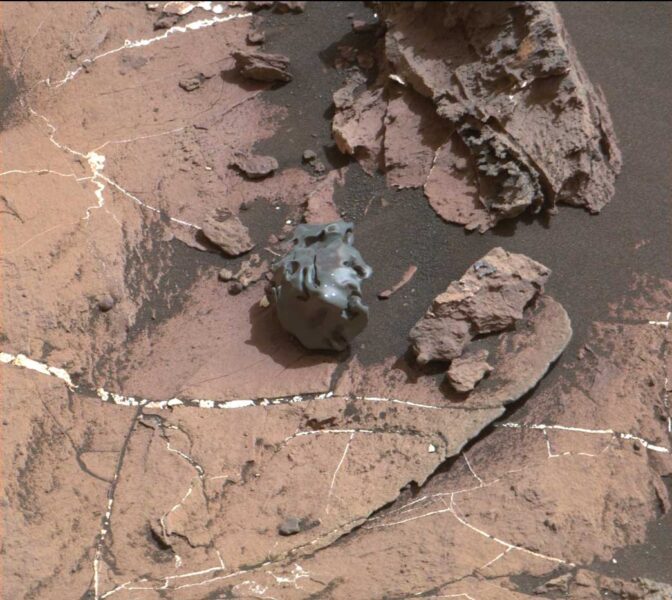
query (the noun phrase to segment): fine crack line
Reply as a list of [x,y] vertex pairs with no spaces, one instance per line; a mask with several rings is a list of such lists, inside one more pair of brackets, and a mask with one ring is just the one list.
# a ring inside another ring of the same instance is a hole
[[[253,16],[251,12],[244,12],[229,15],[222,17],[217,16],[207,19],[203,19],[189,23],[183,26],[174,26],[169,28],[162,34],[151,38],[136,40],[125,40],[123,45],[107,51],[93,57],[85,61],[87,68],[98,60],[121,51],[140,47],[144,47],[164,40],[173,35],[206,28],[235,19],[245,18]],[[71,81],[84,70],[85,66],[79,66],[77,69],[67,72],[64,78],[52,83],[49,77],[44,82],[49,87],[58,88]]]
[[130,427],[120,451],[118,460],[112,482],[108,490],[108,498],[106,510],[103,517],[97,543],[96,544],[93,565],[94,600],[101,600],[100,589],[100,576],[99,565],[102,555],[103,546],[106,538],[111,526],[111,517],[114,501],[116,489],[126,453],[133,433],[142,410],[138,406]]
[[[83,220],[89,220],[92,210],[103,208],[121,226],[118,218],[105,207],[104,192],[108,184],[132,200],[141,207],[159,214],[164,215],[164,211],[148,204],[126,190],[114,180],[103,174],[106,161],[106,156],[96,151],[110,144],[131,143],[135,141],[176,133],[184,129],[183,127],[153,134],[147,134],[124,140],[113,140],[102,144],[96,148],[86,153],[81,152],[59,142],[55,138],[57,128],[43,115],[36,112],[30,105],[29,110],[32,115],[43,120],[49,129],[49,141],[61,150],[86,161],[92,174],[90,177],[75,179],[79,181],[89,179],[96,187],[94,194],[97,200],[96,204],[87,208]],[[191,228],[200,229],[200,227],[186,221],[165,215],[170,221]]]

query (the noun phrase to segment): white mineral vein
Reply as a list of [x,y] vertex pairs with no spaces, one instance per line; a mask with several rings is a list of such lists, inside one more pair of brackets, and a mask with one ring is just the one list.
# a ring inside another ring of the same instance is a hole
[[[223,23],[231,20],[251,17],[252,13],[248,12],[244,12],[223,16],[217,16],[206,19],[194,21],[183,26],[176,25],[168,29],[163,33],[155,37],[137,40],[125,40],[122,46],[108,50],[85,61],[88,67],[99,60],[106,57],[122,51],[141,47],[145,47],[164,40],[173,35],[195,31]],[[80,66],[72,71],[68,71],[63,79],[53,82],[48,79],[44,82],[50,87],[57,88],[62,86],[71,81],[84,70],[84,66]]]
[[325,511],[328,515],[329,512],[329,504],[334,491],[337,476],[345,460],[347,454],[356,432],[354,430],[350,436],[345,446],[343,453],[333,474],[332,477],[328,493]]

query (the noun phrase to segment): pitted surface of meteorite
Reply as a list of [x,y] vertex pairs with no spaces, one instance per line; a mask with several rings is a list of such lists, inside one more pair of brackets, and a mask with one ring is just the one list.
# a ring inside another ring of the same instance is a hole
[[275,304],[280,323],[308,349],[344,350],[351,340],[364,329],[368,321],[368,307],[363,304],[361,294],[361,282],[371,276],[372,270],[353,246],[353,224],[338,221],[326,225],[306,224],[297,226],[292,242],[292,247],[288,254],[273,265],[273,277],[269,294],[271,302]]

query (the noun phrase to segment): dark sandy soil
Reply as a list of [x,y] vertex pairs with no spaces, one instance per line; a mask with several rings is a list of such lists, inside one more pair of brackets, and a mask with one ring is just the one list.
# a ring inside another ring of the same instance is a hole
[[[338,151],[331,136],[332,97],[347,75],[333,66],[342,45],[371,49],[376,35],[351,33],[351,18],[371,20],[371,12],[357,2],[309,3],[302,14],[246,13],[243,6],[198,7],[174,22],[175,30],[153,29],[162,8],[135,3],[1,4],[0,188],[2,503],[0,597],[37,599],[400,598],[668,598],[670,587],[655,594],[653,582],[672,585],[670,354],[670,136],[671,132],[669,3],[561,3],[558,7],[588,77],[605,92],[624,161],[614,198],[597,216],[565,205],[551,218],[522,216],[481,234],[442,221],[419,189],[394,190]],[[318,189],[332,195],[339,212],[355,224],[356,245],[375,274],[364,286],[371,319],[348,353],[309,353],[281,329],[264,299],[264,271],[284,248],[278,240],[302,220],[304,203]],[[438,293],[496,245],[528,256],[553,270],[544,294],[515,329],[481,341],[494,358],[494,373],[466,399],[444,389],[444,366],[417,367],[408,351],[408,333]],[[282,87],[246,80],[236,73],[232,53],[251,48],[245,37],[254,30],[266,33],[262,50],[288,56],[293,80]],[[205,239],[200,225],[216,209],[233,211],[248,228],[256,248],[240,258],[227,258]],[[238,151],[274,156],[280,165],[274,175],[252,182],[228,165]],[[561,336],[564,310],[571,320],[573,339],[547,373],[529,357]],[[221,268],[254,272],[250,285],[234,295],[218,275]],[[410,282],[384,302],[376,295],[397,282],[411,264],[418,268]],[[307,148],[327,167],[323,177],[301,161]],[[295,519],[298,533],[280,536],[279,528]],[[179,83],[197,77],[201,84],[189,93]]]

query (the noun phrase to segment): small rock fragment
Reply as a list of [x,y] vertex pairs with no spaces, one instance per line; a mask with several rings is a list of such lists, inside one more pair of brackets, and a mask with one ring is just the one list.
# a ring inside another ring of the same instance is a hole
[[483,378],[483,377],[494,369],[487,363],[488,350],[480,350],[477,352],[460,357],[453,360],[447,373],[447,377],[450,383],[456,391],[463,393],[471,391]]
[[378,298],[382,300],[387,299],[393,295],[397,291],[407,284],[413,277],[417,271],[417,267],[415,265],[411,265],[404,273],[399,281],[391,288],[383,291],[378,294]]
[[271,54],[248,52],[234,52],[233,56],[236,62],[236,67],[238,71],[243,77],[254,80],[268,82],[288,82],[292,80],[292,76],[288,71],[289,63],[289,59],[285,56],[277,54]]
[[98,307],[101,312],[107,312],[113,308],[115,304],[115,300],[110,294],[105,294],[99,298],[98,303]]
[[278,531],[280,535],[287,536],[293,535],[299,533],[301,530],[301,524],[300,519],[296,517],[290,516],[283,521],[278,527]]
[[194,91],[200,87],[203,81],[203,77],[200,75],[180,80],[179,87],[188,92]]
[[410,339],[419,364],[424,364],[433,360],[452,360],[460,356],[468,343],[477,335],[498,332],[510,327],[523,317],[523,309],[541,292],[551,272],[548,268],[524,255],[510,253],[500,248],[495,248],[470,267],[461,279],[450,284],[445,292],[436,297],[425,315],[410,332]]
[[257,45],[262,44],[265,40],[265,34],[262,32],[255,31],[247,34],[246,39],[247,43],[253,45]]
[[257,155],[241,154],[236,154],[230,164],[236,167],[250,179],[261,179],[270,175],[279,167],[278,162],[274,157]]
[[233,272],[228,269],[224,268],[223,268],[219,271],[218,276],[218,278],[222,281],[227,282],[233,279],[235,277],[234,276]]
[[248,230],[237,217],[228,211],[216,211],[206,217],[203,223],[202,228],[203,234],[213,243],[221,248],[228,256],[235,257],[251,250],[254,246],[250,238]]
[[315,161],[317,158],[317,154],[313,151],[309,149],[306,149],[303,153],[302,158],[303,162],[307,163],[311,163]]
[[235,278],[242,287],[244,289],[263,278],[269,270],[269,266],[267,260],[262,260],[258,254],[254,254],[246,261],[242,265]]

